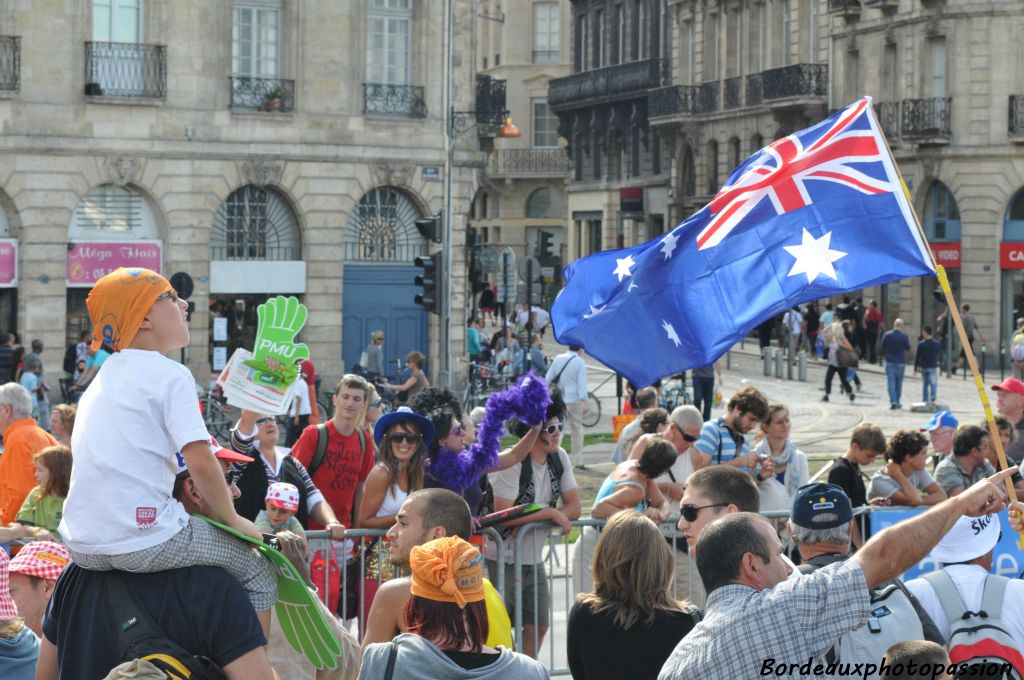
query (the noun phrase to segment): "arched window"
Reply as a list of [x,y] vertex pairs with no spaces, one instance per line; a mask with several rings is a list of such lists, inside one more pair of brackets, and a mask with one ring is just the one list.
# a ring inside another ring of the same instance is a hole
[[1018,242],[1024,241],[1024,189],[1021,189],[1014,195],[1007,209],[1004,220],[1003,235],[1003,241]]
[[707,146],[707,193],[710,195],[716,194],[719,188],[718,161],[718,145],[717,140],[711,140]]
[[961,227],[959,211],[954,196],[943,183],[935,181],[929,189],[924,208],[924,228],[928,240],[934,242],[946,242],[959,241],[961,237]]
[[526,205],[526,217],[531,219],[544,218],[565,218],[560,195],[550,188],[545,187],[536,190],[529,196]]
[[394,262],[410,262],[417,256],[425,254],[424,240],[417,230],[414,222],[422,216],[411,200],[399,190],[391,187],[378,187],[364,194],[349,217],[346,229],[345,251],[347,261]]
[[158,231],[153,211],[145,197],[131,188],[112,184],[104,184],[91,190],[78,202],[69,230],[69,240],[82,239],[158,239]]
[[740,165],[741,161],[740,140],[736,137],[734,137],[729,140],[729,156],[728,160],[730,173]]
[[684,151],[680,163],[679,176],[678,180],[682,197],[688,198],[692,198],[696,192],[694,155],[691,148],[687,146]]
[[751,138],[751,145],[750,154],[751,156],[756,153],[763,148],[764,144],[763,137],[760,133],[754,133]]
[[210,244],[212,260],[298,260],[301,256],[299,245],[299,230],[296,216],[283,196],[271,188],[246,185],[232,192],[221,205],[214,219]]

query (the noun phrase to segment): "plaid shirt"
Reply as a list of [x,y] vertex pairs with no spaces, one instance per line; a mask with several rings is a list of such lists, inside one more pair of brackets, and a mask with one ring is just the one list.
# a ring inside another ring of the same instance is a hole
[[[778,677],[774,670],[780,664],[806,664],[810,658],[811,674],[802,674],[800,670],[783,673],[785,677],[828,678],[823,674],[813,674],[813,668],[842,634],[866,624],[870,609],[870,596],[862,569],[854,560],[848,560],[825,567],[761,592],[743,584],[720,587],[708,596],[706,617],[677,646],[662,668],[658,680],[681,680],[685,678],[700,678],[704,680],[739,680],[769,676]],[[822,659],[820,672],[826,664]],[[770,660],[771,672],[766,664]]]

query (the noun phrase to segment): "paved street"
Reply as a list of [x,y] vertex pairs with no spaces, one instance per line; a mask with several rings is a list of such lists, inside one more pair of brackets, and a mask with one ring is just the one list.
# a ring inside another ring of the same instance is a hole
[[[853,403],[839,395],[839,381],[835,380],[831,402],[821,403],[826,363],[813,360],[808,364],[808,382],[779,380],[765,375],[756,343],[747,343],[745,347],[738,347],[722,359],[725,387],[723,395],[725,399],[742,384],[751,384],[762,390],[772,402],[781,401],[789,406],[793,424],[793,439],[798,448],[809,454],[842,454],[846,450],[851,430],[863,421],[878,424],[887,436],[902,428],[918,428],[928,420],[930,414],[910,412],[910,406],[921,398],[921,381],[909,368],[903,391],[904,410],[889,410],[884,368],[864,364],[858,371],[864,385]],[[548,563],[553,582],[552,599],[555,609],[550,632],[538,658],[551,669],[566,668],[565,643],[566,615],[575,597],[566,567],[568,559],[560,548]],[[961,422],[981,422],[983,410],[973,381],[958,375],[950,379],[939,377],[939,403],[949,405]],[[610,373],[590,359],[591,369],[588,376],[589,387],[602,399],[602,419],[590,432],[610,432],[616,404],[614,376],[605,382]],[[612,444],[597,444],[586,448],[585,455],[587,470],[576,472],[580,482],[596,487],[613,466],[609,461]],[[997,371],[988,375],[985,382],[990,398],[994,394],[987,388],[1001,380]],[[549,356],[565,350],[555,346],[550,336],[545,344],[545,351]]]

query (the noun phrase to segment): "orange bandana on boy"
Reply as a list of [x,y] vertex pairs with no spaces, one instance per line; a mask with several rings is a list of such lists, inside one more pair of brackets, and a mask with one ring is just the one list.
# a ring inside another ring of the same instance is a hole
[[482,601],[485,596],[483,584],[483,558],[475,547],[458,537],[443,537],[412,548],[410,555],[411,575],[411,594],[434,601],[455,603],[462,609],[469,602]]
[[99,350],[104,343],[115,351],[129,347],[137,334],[139,327],[161,294],[173,289],[167,279],[152,270],[141,268],[119,268],[97,281],[87,298],[86,302],[93,328],[92,349]]

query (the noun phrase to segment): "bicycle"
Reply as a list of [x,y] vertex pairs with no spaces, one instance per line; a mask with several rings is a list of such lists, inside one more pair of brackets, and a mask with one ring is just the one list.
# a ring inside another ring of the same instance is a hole
[[229,438],[231,429],[236,418],[229,414],[229,410],[234,410],[228,404],[219,385],[215,385],[212,389],[205,390],[200,399],[205,423],[209,433],[221,442],[225,442]]
[[488,395],[484,395],[487,385],[488,376],[487,372],[489,367],[486,365],[470,363],[471,375],[464,390],[461,402],[462,406],[464,412],[468,413],[477,406],[483,405]]
[[600,420],[602,408],[600,399],[592,392],[588,392],[586,402],[587,409],[581,423],[588,428],[596,426]]
[[692,398],[690,394],[684,374],[679,374],[671,378],[671,380],[679,380],[679,385],[674,384],[663,389],[661,395],[661,406],[670,412],[679,406],[692,404]]

